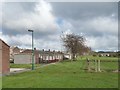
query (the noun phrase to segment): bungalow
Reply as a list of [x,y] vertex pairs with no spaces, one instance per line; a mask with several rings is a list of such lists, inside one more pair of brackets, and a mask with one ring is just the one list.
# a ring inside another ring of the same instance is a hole
[[9,50],[10,46],[6,44],[3,40],[0,39],[0,73],[5,74],[9,73],[10,69],[9,61],[10,57],[9,53],[11,52]]
[[41,64],[42,63],[46,63],[44,62],[49,63],[63,60],[63,53],[61,52],[57,52],[54,50],[55,51],[50,51],[50,49],[47,51],[42,50],[44,51],[40,51],[39,56]]
[[[14,63],[17,64],[31,64],[32,62],[32,50],[30,49],[26,49],[24,50],[18,54],[15,54],[14,57]],[[34,63],[38,64],[39,62],[39,50],[36,50],[35,48],[34,53]]]
[[[59,52],[57,52],[54,50],[55,51],[50,51],[50,48],[48,51],[40,50],[36,50],[35,48],[34,53],[34,63],[38,64],[41,63],[50,63],[58,61],[63,60],[63,53]],[[17,64],[31,64],[32,62],[32,50],[28,49],[25,50],[21,52],[22,53],[16,54],[14,56],[14,63]]]
[[118,55],[118,53],[117,52],[107,51],[100,51],[95,53],[99,56],[103,56],[112,57],[117,57]]
[[16,54],[19,54],[20,52],[20,48],[17,47],[17,46],[14,46],[10,47],[10,61],[13,62],[14,58],[15,53]]
[[19,54],[15,54],[14,57],[14,64],[31,64],[32,62],[32,54],[21,53]]

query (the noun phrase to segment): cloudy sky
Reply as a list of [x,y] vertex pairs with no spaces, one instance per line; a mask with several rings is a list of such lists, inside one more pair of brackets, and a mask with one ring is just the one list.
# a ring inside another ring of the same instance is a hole
[[86,44],[92,48],[92,50],[97,50],[95,51],[102,50],[117,50],[118,48],[118,3],[116,2],[48,2],[41,0],[38,2],[6,2],[0,3],[1,4],[2,4],[0,16],[2,19],[2,21],[0,21],[0,38],[1,38],[11,46],[18,46],[21,48],[31,48],[31,33],[27,31],[30,29],[34,30],[34,46],[38,49],[44,49],[49,50],[47,49],[56,50],[63,50],[62,43],[60,39],[60,36],[67,33],[73,33],[77,34],[82,35],[87,39]]

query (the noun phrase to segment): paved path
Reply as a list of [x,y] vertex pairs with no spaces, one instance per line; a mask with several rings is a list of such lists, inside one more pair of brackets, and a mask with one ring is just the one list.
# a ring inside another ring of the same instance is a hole
[[20,68],[10,68],[10,73],[8,75],[19,73],[26,72],[26,71],[30,71],[32,69]]
[[25,68],[10,68],[10,72],[14,72],[21,71],[25,70]]
[[21,68],[10,68],[10,73],[16,72],[20,72],[28,70],[29,70],[31,69]]
[[[19,73],[26,72],[26,71],[30,71],[32,69],[20,68],[10,68],[10,73],[8,75]],[[55,63],[51,63],[49,64],[43,64],[39,67],[34,68],[36,69],[40,68],[53,64],[57,64]]]

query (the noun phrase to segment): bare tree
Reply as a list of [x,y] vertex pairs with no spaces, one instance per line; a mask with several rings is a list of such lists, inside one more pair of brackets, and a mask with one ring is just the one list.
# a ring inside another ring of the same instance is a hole
[[82,54],[82,53],[87,51],[91,48],[88,48],[85,44],[85,40],[86,40],[83,36],[77,35],[76,35],[72,33],[73,34],[66,34],[65,36],[61,37],[63,42],[63,47],[64,45],[68,52],[69,51],[72,55],[72,59],[75,60],[75,58],[78,54]]

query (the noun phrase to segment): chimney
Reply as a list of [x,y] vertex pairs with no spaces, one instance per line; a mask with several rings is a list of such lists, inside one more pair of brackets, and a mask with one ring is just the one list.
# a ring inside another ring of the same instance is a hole
[[36,48],[33,49],[36,50]]

